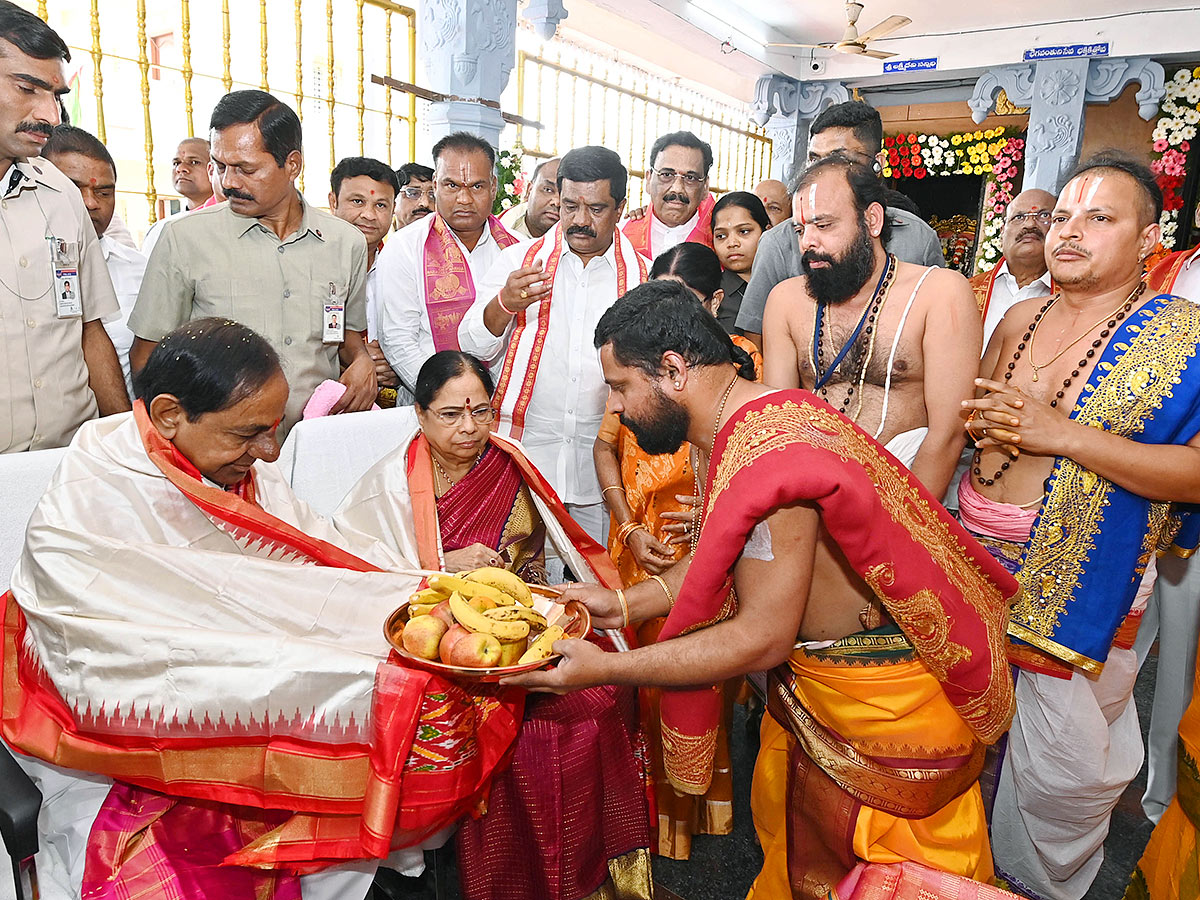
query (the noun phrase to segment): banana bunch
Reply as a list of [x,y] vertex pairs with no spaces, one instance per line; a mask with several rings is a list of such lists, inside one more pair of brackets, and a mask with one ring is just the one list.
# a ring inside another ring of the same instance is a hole
[[428,580],[429,587],[410,595],[409,615],[402,637],[405,649],[418,656],[455,665],[484,668],[510,666],[543,660],[552,655],[553,642],[563,637],[563,628],[549,625],[544,616],[532,607],[533,597],[529,587],[515,574],[497,567],[488,567],[465,573],[431,575]]

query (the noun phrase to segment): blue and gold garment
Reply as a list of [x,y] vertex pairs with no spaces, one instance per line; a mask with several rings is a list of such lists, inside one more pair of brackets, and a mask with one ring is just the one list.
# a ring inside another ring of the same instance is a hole
[[[1200,538],[1200,516],[1187,514],[1194,508],[1151,501],[1127,491],[1064,457],[1059,457],[1048,481],[1048,495],[1033,527],[1018,576],[1021,592],[1010,616],[1009,635],[1089,672],[1101,671],[1119,625],[1128,614],[1151,554],[1175,544],[1187,556]],[[1077,422],[1146,444],[1185,444],[1200,431],[1200,361],[1192,366],[1200,339],[1200,305],[1164,293],[1133,312],[1111,338],[1069,417]]]

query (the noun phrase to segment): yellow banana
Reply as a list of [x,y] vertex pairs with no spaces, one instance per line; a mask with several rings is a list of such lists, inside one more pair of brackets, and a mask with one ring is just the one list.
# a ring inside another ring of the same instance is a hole
[[518,665],[543,660],[553,655],[552,645],[555,641],[564,638],[564,631],[560,626],[554,625],[548,627],[543,633],[526,651],[518,661]]
[[438,605],[437,603],[425,604],[414,604],[410,603],[409,610],[409,619],[413,618],[431,613],[434,608]]
[[440,602],[448,599],[448,592],[437,590],[433,588],[426,588],[411,594],[409,598],[410,605],[435,605]]
[[524,621],[504,622],[491,619],[470,607],[458,591],[451,595],[449,602],[450,609],[456,620],[468,630],[492,635],[501,641],[515,641],[527,637],[529,632],[529,623]]
[[525,607],[530,607],[533,601],[532,594],[526,583],[516,574],[506,569],[498,567],[484,567],[468,573],[464,577],[468,581],[489,585],[511,596]]
[[490,585],[469,581],[462,577],[446,574],[431,575],[429,579],[431,587],[447,594],[457,591],[464,596],[478,596],[490,598],[499,606],[513,606],[517,601],[505,592]]
[[542,614],[531,608],[516,605],[495,608],[490,610],[486,610],[482,613],[489,618],[499,621],[515,621],[522,620],[527,621],[536,627],[543,628],[547,627],[547,621]]

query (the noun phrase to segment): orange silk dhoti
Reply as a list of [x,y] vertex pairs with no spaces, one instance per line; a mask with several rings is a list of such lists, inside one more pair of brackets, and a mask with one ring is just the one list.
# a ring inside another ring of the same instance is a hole
[[[757,900],[824,896],[858,860],[874,863],[895,863],[911,860],[966,877],[985,881],[992,876],[990,846],[977,776],[983,748],[946,697],[941,685],[893,626],[847,637],[822,650],[796,649],[787,665],[790,691],[810,720],[803,743],[777,720],[778,704],[763,720],[751,798],[754,821],[765,856],[763,869],[748,896]],[[922,806],[933,809],[924,815],[912,816]],[[773,675],[771,697],[777,699],[776,680]]]

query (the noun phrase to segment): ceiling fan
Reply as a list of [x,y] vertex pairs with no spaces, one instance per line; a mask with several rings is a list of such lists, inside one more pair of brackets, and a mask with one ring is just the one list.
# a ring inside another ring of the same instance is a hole
[[861,34],[857,30],[856,23],[864,7],[862,3],[851,0],[844,5],[848,21],[845,32],[839,41],[824,42],[817,44],[773,42],[768,43],[766,47],[793,48],[832,49],[838,52],[855,55],[862,55],[878,59],[884,59],[898,55],[891,52],[870,49],[868,45],[873,41],[886,36],[911,23],[911,18],[894,14]]

